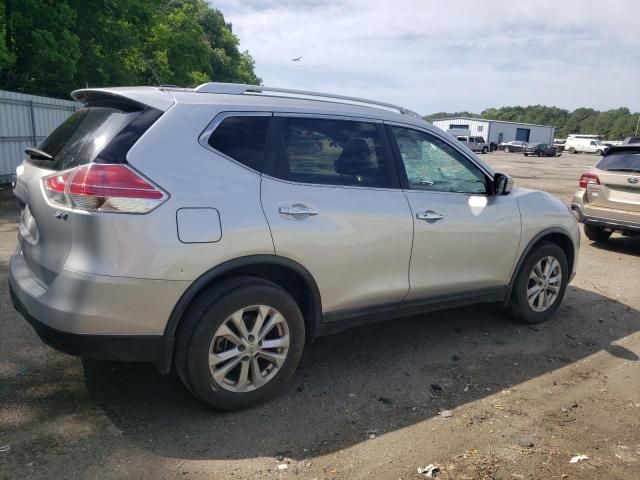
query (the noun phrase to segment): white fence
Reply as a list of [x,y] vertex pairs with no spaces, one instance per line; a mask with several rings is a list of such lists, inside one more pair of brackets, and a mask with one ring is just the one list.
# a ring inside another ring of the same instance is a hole
[[41,141],[54,129],[75,111],[81,105],[75,102],[40,96],[30,95],[0,90],[0,184],[9,181],[17,166],[24,157],[24,149],[30,146],[35,146]]

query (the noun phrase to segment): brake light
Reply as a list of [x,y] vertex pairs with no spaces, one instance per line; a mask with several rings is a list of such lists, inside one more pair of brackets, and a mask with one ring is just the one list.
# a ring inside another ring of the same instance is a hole
[[44,189],[49,200],[53,203],[64,206],[70,206],[66,197],[65,194],[66,185],[71,174],[71,169],[66,171],[61,172],[48,176],[43,179]]
[[129,167],[122,164],[95,164],[95,163],[78,167],[51,175],[43,178],[43,186],[47,197],[53,204],[90,211],[97,211],[127,213],[146,213],[164,202],[168,195]]
[[579,187],[582,188],[587,188],[588,185],[600,185],[599,177],[597,175],[589,173],[584,173],[581,177],[579,183]]

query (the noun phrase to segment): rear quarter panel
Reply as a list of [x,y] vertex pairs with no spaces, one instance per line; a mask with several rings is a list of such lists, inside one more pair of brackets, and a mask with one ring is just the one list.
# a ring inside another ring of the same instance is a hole
[[[125,215],[101,213],[74,214],[73,225],[74,244],[66,264],[66,269],[95,274],[152,279],[179,280],[193,280],[220,263],[240,256],[256,254],[274,254],[273,242],[260,203],[260,176],[255,172],[215,154],[198,143],[198,138],[207,125],[219,112],[215,105],[177,104],[170,109],[151,127],[128,153],[127,160],[135,168],[167,192],[171,197],[154,211],[144,215]],[[179,208],[214,208],[220,213],[221,239],[215,243],[182,243],[178,237],[176,215]]]

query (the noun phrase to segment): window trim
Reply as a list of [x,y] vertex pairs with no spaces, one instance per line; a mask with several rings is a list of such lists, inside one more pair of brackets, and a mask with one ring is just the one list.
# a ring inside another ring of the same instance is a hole
[[[251,172],[261,175],[262,173],[212,147],[209,143],[209,139],[214,132],[227,117],[273,117],[273,112],[261,111],[227,111],[221,112],[215,116],[211,122],[207,125],[198,138],[198,143],[206,149],[217,154],[230,161],[246,169]],[[267,131],[267,137],[263,162],[263,171],[265,170],[269,149],[273,120],[272,118]]]
[[[274,112],[269,132],[269,137],[267,143],[267,153],[262,174],[269,179],[293,185],[301,185],[313,187],[358,189],[364,190],[393,191],[401,190],[401,181],[397,170],[395,158],[393,154],[392,147],[382,120],[361,117],[307,113]],[[281,153],[282,146],[278,140],[282,134],[283,125],[286,118],[307,118],[325,120],[351,121],[362,123],[368,123],[374,125],[380,138],[383,156],[386,164],[390,182],[390,187],[378,187],[366,186],[310,183],[287,180],[276,176],[279,164],[283,161],[284,157]]]
[[[456,145],[437,133],[419,127],[414,125],[404,124],[397,122],[385,122],[385,128],[393,152],[394,158],[400,177],[401,188],[405,191],[441,194],[449,194],[470,196],[475,195],[493,196],[493,176],[485,167],[477,162],[464,151]],[[451,192],[410,188],[405,166],[396,140],[391,127],[398,127],[416,131],[433,137],[441,141],[457,152],[481,173],[485,176],[487,191],[484,193]]]

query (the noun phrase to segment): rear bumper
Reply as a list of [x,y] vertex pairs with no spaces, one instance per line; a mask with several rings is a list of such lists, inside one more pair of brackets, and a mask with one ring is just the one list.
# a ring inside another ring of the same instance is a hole
[[131,336],[125,335],[98,335],[70,333],[53,328],[29,314],[25,306],[15,293],[13,286],[10,284],[9,290],[14,308],[28,321],[39,336],[45,343],[54,348],[67,354],[102,360],[135,361],[147,362],[162,364],[165,350],[163,336],[150,335],[146,336],[140,335]]
[[164,337],[164,330],[172,310],[189,282],[149,280],[100,276],[63,270],[49,287],[43,286],[31,272],[19,249],[11,258],[9,266],[9,288],[13,304],[46,343],[57,349],[70,354],[96,359],[151,362],[161,367],[170,356],[170,341]]
[[640,233],[640,224],[613,219],[590,215],[585,213],[581,205],[572,202],[571,208],[578,221],[581,223],[605,228],[609,228],[613,230],[618,230],[638,232]]

